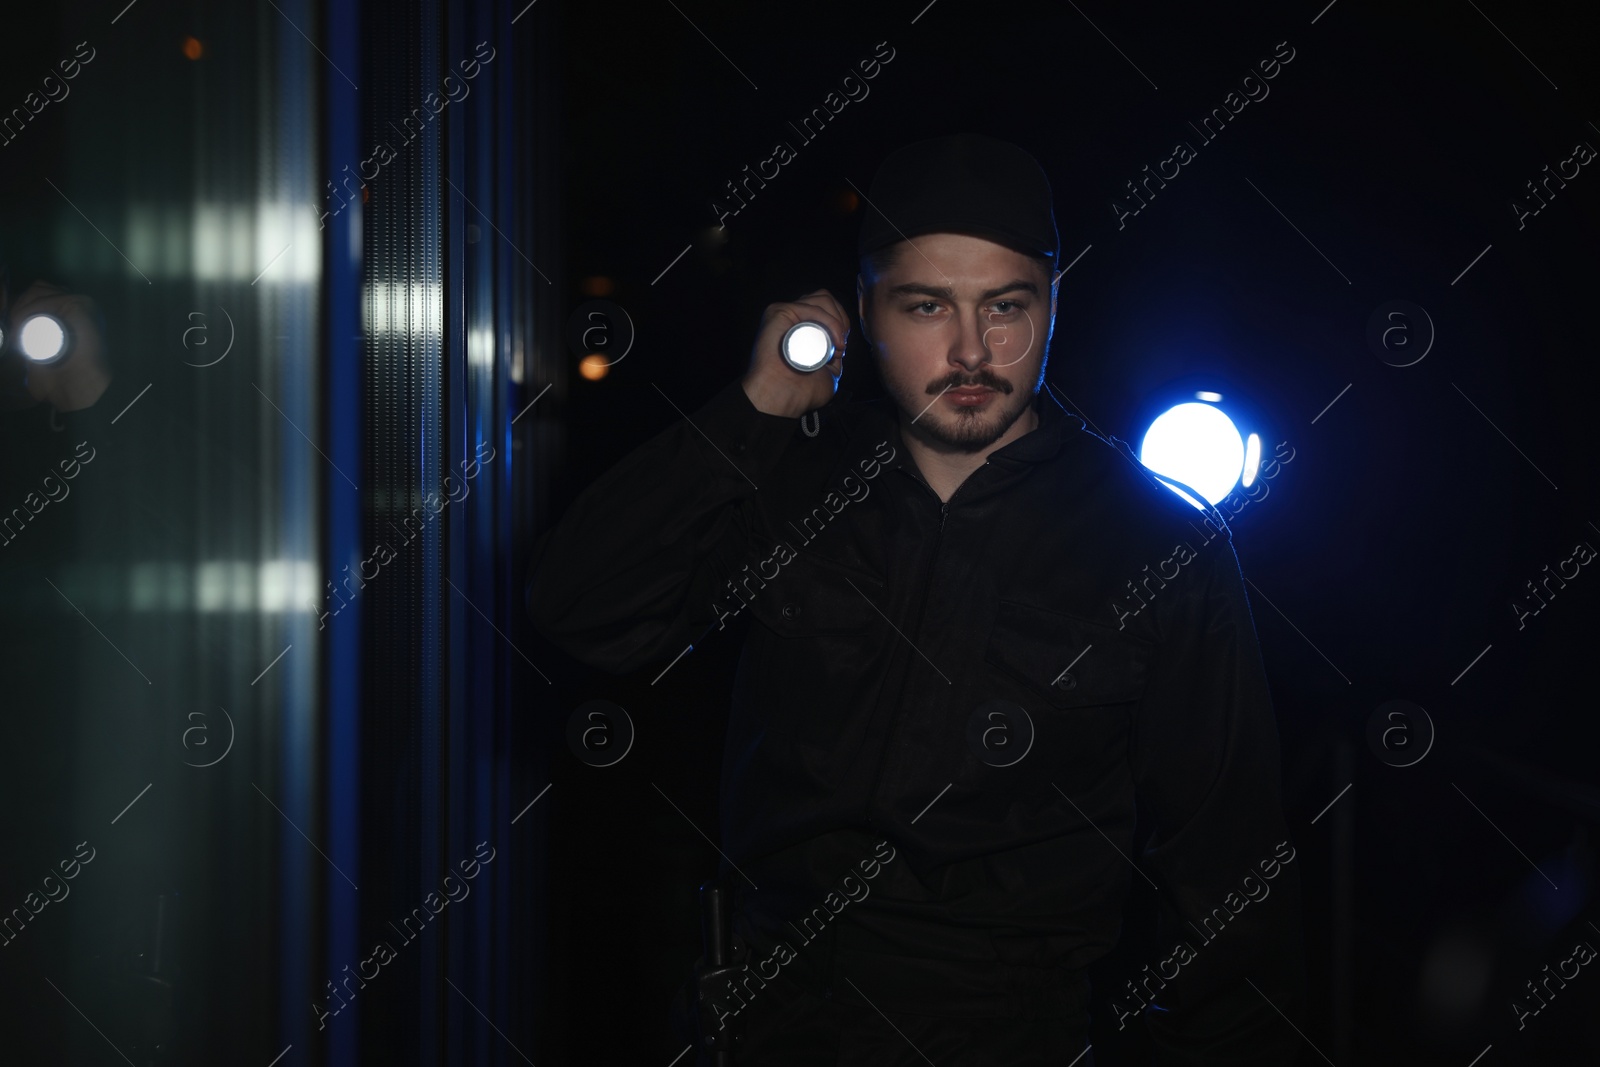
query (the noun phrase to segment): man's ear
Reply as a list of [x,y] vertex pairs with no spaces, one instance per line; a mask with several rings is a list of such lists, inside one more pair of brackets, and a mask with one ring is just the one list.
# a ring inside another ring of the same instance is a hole
[[872,340],[868,332],[866,305],[866,285],[863,275],[858,273],[856,281],[856,287],[858,303],[858,319],[863,337],[871,344]]
[[1053,334],[1058,304],[1059,286],[1065,271],[1055,273],[1051,276],[1049,288],[1050,294],[1050,307],[1045,342],[1046,348],[1045,359],[1048,359],[1048,347],[1053,338]]

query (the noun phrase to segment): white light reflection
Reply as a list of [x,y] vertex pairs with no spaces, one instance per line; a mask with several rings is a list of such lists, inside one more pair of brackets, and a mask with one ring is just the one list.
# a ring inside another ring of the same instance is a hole
[[170,561],[139,562],[129,566],[129,608],[135,612],[206,613],[239,612],[283,613],[310,610],[320,602],[318,595],[319,573],[315,563],[305,560],[270,560],[263,563],[213,560],[196,565]]
[[370,324],[369,337],[380,339],[391,336],[416,337],[438,337],[442,334],[443,316],[442,285],[435,283],[419,283],[401,284],[390,282],[381,282],[367,286],[365,291],[366,309],[365,321]]
[[470,329],[467,335],[467,347],[468,365],[492,372],[495,360],[495,331],[490,329]]

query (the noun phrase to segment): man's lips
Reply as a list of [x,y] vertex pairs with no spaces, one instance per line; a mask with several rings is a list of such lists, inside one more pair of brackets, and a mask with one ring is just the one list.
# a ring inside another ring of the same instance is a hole
[[990,387],[978,385],[976,386],[965,386],[949,389],[943,394],[947,402],[959,408],[970,408],[974,409],[987,406],[990,396],[996,395],[996,390]]

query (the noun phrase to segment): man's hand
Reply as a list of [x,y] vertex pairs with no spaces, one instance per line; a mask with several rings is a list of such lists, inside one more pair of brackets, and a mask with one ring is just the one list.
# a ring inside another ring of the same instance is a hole
[[[765,310],[751,356],[750,365],[741,382],[746,395],[757,409],[767,414],[796,418],[825,405],[833,395],[842,370],[850,324],[848,313],[827,289],[819,289],[792,302],[769,304]],[[833,359],[822,369],[808,373],[795,370],[784,360],[781,350],[782,338],[789,328],[800,321],[816,321],[827,328],[836,349]]]
[[63,359],[50,365],[27,364],[27,388],[34,402],[47,401],[62,413],[90,407],[100,398],[111,380],[110,368],[105,358],[99,311],[93,299],[44,282],[35,282],[10,307],[10,326],[16,330],[33,313],[48,313],[65,323],[71,349]]

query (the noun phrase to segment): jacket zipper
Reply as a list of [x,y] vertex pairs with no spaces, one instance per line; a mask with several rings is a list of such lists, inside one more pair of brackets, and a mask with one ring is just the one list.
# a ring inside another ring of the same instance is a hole
[[[935,532],[935,540],[932,553],[921,585],[922,593],[916,605],[916,618],[909,632],[918,636],[925,612],[930,582],[937,565],[939,552],[942,547],[942,537],[950,506],[961,491],[978,472],[974,471],[956,490],[948,501],[942,501],[940,508],[940,523]],[[881,784],[884,763],[893,747],[899,730],[899,716],[897,712],[885,741],[875,773],[872,793],[868,803],[865,821],[872,826],[872,810],[876,805]],[[900,679],[900,691],[904,691],[913,662],[913,658],[908,658]],[[913,477],[920,484],[929,492],[934,493],[930,486]]]
[[[940,502],[940,522],[936,532],[935,541],[930,559],[921,587],[923,592],[916,606],[916,618],[910,632],[917,636],[925,610],[928,585],[936,568],[939,551],[942,546],[942,535],[948,516],[951,505],[959,494],[978,472],[974,471],[955,491],[949,500]],[[916,482],[937,499],[937,494],[924,482],[913,477]]]
[[[959,494],[989,462],[985,461],[984,465],[976,470],[965,480],[957,488],[948,501],[942,501],[940,508],[940,522],[936,534],[934,547],[922,585],[923,593],[917,604],[916,620],[910,632],[918,636],[926,605],[928,584],[936,567],[938,555],[942,545],[942,536],[951,506]],[[924,483],[919,481],[931,495],[934,491]]]

